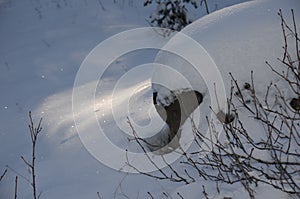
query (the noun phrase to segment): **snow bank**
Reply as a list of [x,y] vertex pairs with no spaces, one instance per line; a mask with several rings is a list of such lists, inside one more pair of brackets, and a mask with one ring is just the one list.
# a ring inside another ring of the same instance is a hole
[[[275,60],[282,55],[283,38],[280,23],[280,19],[277,14],[278,10],[281,9],[285,15],[289,15],[292,8],[296,11],[300,8],[299,2],[295,0],[284,1],[276,0],[267,0],[263,1],[253,1],[240,4],[223,9],[202,18],[196,21],[181,31],[203,46],[214,62],[219,70],[226,89],[227,96],[230,92],[230,80],[229,71],[242,84],[250,81],[250,71],[254,71],[255,84],[259,85],[257,92],[258,95],[263,95],[267,86],[271,81],[276,82],[275,74],[271,73],[265,62],[268,61],[275,66],[278,65]],[[216,95],[208,92],[207,88],[212,87],[217,80],[216,76],[208,81],[203,81],[204,78],[188,61],[166,52],[161,52],[157,57],[156,61],[174,68],[188,80],[192,88],[202,93],[207,97]],[[164,82],[165,85],[172,90],[183,90],[187,88],[183,85],[178,83],[177,78],[169,75],[167,71],[162,68],[157,68],[152,77],[153,87],[154,92],[158,92],[158,99],[163,104],[170,104],[166,99],[172,98],[171,93],[160,85],[156,85],[155,82]],[[164,49],[165,50],[176,48],[185,48],[182,42],[175,37],[171,41]],[[203,63],[200,70],[211,70]],[[295,19],[300,18],[300,13],[296,12]],[[193,49],[188,49],[190,53],[195,53]],[[221,103],[220,109],[224,108]],[[298,20],[298,28],[300,20]]]

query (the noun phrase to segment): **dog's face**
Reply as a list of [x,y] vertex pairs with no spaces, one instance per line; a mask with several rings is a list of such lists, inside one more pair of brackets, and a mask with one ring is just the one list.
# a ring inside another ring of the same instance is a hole
[[153,102],[155,106],[156,110],[161,118],[165,121],[170,128],[173,133],[177,133],[177,132],[180,127],[195,109],[201,104],[203,100],[203,96],[200,92],[196,91],[184,91],[177,94],[174,94],[174,98],[173,102],[166,106],[161,105],[157,104],[157,92],[153,93]]
[[[203,100],[203,96],[200,92],[196,91],[183,91],[179,93],[174,94],[172,103],[166,106],[158,104],[157,97],[158,96],[157,92],[153,92],[153,102],[155,106],[156,110],[159,115],[166,123],[168,130],[160,132],[156,135],[146,140],[149,144],[154,143],[156,144],[159,143],[159,145],[154,147],[150,145],[148,148],[152,151],[160,150],[164,148],[168,148],[169,145],[173,146],[170,148],[176,149],[179,145],[179,140],[181,136],[181,132],[180,131],[181,127],[187,119],[197,107],[201,104]],[[161,140],[165,138],[167,140]],[[173,150],[169,151],[170,152]]]

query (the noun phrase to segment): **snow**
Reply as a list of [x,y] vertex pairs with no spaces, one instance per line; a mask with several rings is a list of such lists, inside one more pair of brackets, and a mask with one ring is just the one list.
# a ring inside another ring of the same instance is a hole
[[[300,5],[295,1],[289,1],[289,3],[282,3],[282,1],[274,1],[271,5],[269,1],[253,1],[226,8],[211,14],[198,20],[185,28],[182,32],[186,34],[202,45],[214,62],[222,75],[222,79],[227,91],[228,96],[230,92],[231,80],[229,73],[230,71],[242,84],[250,80],[250,70],[254,71],[255,79],[257,85],[261,85],[257,92],[262,96],[267,86],[271,81],[276,82],[275,74],[270,73],[270,69],[266,66],[265,61],[269,61],[272,65],[276,65],[277,58],[282,56],[282,51],[281,46],[283,45],[282,34],[279,17],[277,15],[278,10],[281,8],[285,14],[289,13],[291,8],[297,9]],[[218,78],[206,85],[199,83],[204,77],[195,72],[195,67],[179,58],[171,55],[167,56],[162,52],[155,61],[171,66],[186,77],[193,88],[201,92],[205,92],[205,88],[216,82]],[[164,79],[164,84],[169,86],[173,90],[180,90],[185,88],[174,85],[175,82],[171,79]],[[152,82],[158,82],[166,75],[159,68],[152,78]],[[164,93],[164,88],[154,86],[154,90],[158,91],[162,102],[165,97],[171,93]],[[174,37],[173,44],[166,48],[167,51],[177,45],[182,46],[182,41]],[[203,60],[203,65],[201,69],[205,70],[207,64]],[[296,13],[296,19],[300,15]]]
[[[107,11],[102,11],[97,1],[66,1],[67,5],[57,8],[51,1],[46,2],[31,1],[11,1],[1,4],[0,20],[1,50],[1,69],[0,78],[1,84],[0,88],[3,94],[0,100],[1,108],[1,144],[0,159],[1,171],[7,165],[27,178],[30,176],[25,165],[21,160],[20,156],[30,157],[30,137],[27,129],[28,123],[28,111],[33,109],[35,121],[43,116],[43,131],[38,144],[37,166],[39,190],[43,192],[42,198],[97,198],[96,192],[99,191],[104,198],[111,198],[121,180],[126,174],[115,171],[103,165],[94,159],[83,146],[77,134],[72,113],[72,89],[75,77],[81,63],[87,54],[100,42],[112,35],[127,29],[148,25],[144,19],[150,12],[136,1],[133,6],[120,3],[115,4],[111,1],[103,2]],[[160,188],[158,183],[143,176],[134,175],[123,179],[125,193],[134,196],[139,193],[142,195]],[[0,198],[9,198],[13,192],[13,179],[16,174],[10,170],[8,175],[0,185]],[[32,198],[30,185],[21,177],[19,183],[19,195],[23,198]],[[41,17],[34,11],[35,7],[41,9]],[[140,181],[154,186],[144,187]],[[140,13],[145,13],[141,18]],[[120,65],[125,63],[121,60]],[[113,78],[117,78],[117,74]]]
[[[277,62],[277,58],[282,57],[283,36],[282,38],[281,21],[277,14],[279,8],[287,17],[291,9],[299,10],[300,6],[299,2],[295,1],[252,1],[222,9],[204,17],[196,21],[182,30],[182,32],[200,44],[206,52],[204,57],[200,48],[192,47],[191,42],[187,44],[187,42],[181,38],[181,34],[175,35],[159,54],[156,58],[156,62],[162,64],[170,66],[188,81],[189,85],[178,82],[179,77],[168,76],[169,72],[163,67],[158,67],[154,72],[152,79],[152,85],[154,92],[158,92],[158,100],[161,104],[166,105],[170,104],[173,97],[172,91],[179,92],[183,90],[197,90],[210,100],[204,101],[199,108],[201,115],[199,119],[202,127],[205,122],[205,116],[210,116],[210,111],[204,108],[212,107],[214,113],[226,112],[226,96],[230,96],[231,79],[229,72],[238,80],[239,86],[250,81],[250,71],[253,71],[254,77],[254,83],[256,87],[256,95],[263,100],[267,87],[271,82],[275,83],[282,91],[286,99],[292,99],[291,92],[285,83],[279,80],[278,76],[272,72],[265,62],[267,61],[278,70],[281,65]],[[251,134],[255,139],[259,139],[260,133],[264,131],[263,127],[258,123],[249,120],[248,113],[238,108],[239,112],[239,119],[244,122],[245,128],[251,130]],[[195,198],[200,195],[199,188],[199,183],[196,187],[191,189],[184,187],[185,197],[193,198],[190,193],[196,193]],[[265,153],[254,151],[255,157],[268,159],[269,155]],[[283,194],[272,195],[272,189],[270,188],[264,190],[274,198],[283,198]],[[182,56],[172,54],[174,49],[179,49],[183,51]],[[239,190],[236,194],[230,195],[230,197],[239,198],[242,193]],[[300,13],[295,13],[295,18],[300,19]],[[210,63],[207,61],[206,56],[212,59]],[[225,191],[221,193],[220,198],[225,195]],[[226,94],[223,93],[223,86],[225,86]],[[192,59],[198,57],[198,63]],[[213,185],[206,185],[210,189]],[[298,19],[297,26],[300,24]],[[218,69],[216,72],[215,65]]]
[[[27,199],[32,198],[30,184],[26,181],[31,177],[20,156],[30,157],[31,149],[30,137],[27,129],[28,123],[28,111],[32,109],[35,122],[43,116],[43,130],[37,144],[37,170],[38,190],[42,192],[41,198],[97,198],[97,191],[104,198],[124,198],[124,194],[131,198],[147,198],[150,191],[156,198],[163,198],[163,191],[175,197],[178,191],[187,198],[199,198],[199,184],[184,186],[170,182],[155,180],[145,176],[121,172],[108,167],[101,163],[91,155],[78,134],[78,126],[88,132],[93,131],[93,121],[90,117],[90,112],[97,116],[108,138],[119,147],[134,152],[139,151],[138,147],[125,139],[129,134],[120,134],[120,128],[128,132],[128,126],[126,122],[126,102],[132,108],[130,113],[135,125],[155,125],[155,128],[161,128],[162,122],[155,111],[152,102],[151,81],[155,81],[156,75],[151,79],[152,71],[146,63],[152,63],[154,59],[161,63],[160,56],[156,57],[157,51],[134,52],[118,57],[104,73],[100,82],[89,81],[82,85],[89,89],[91,85],[96,86],[95,103],[87,104],[92,99],[87,99],[86,89],[79,89],[80,102],[85,103],[79,111],[72,113],[72,98],[75,79],[81,64],[94,47],[114,34],[134,28],[148,26],[146,19],[151,13],[153,7],[143,7],[143,2],[138,0],[121,1],[103,0],[104,11],[97,0],[92,1],[70,0],[49,1],[29,0],[0,0],[0,89],[1,93],[0,102],[1,127],[0,132],[0,173],[8,166],[8,173],[0,183],[0,198],[11,198],[13,194],[14,177],[19,174],[18,196]],[[249,79],[249,70],[262,65],[266,59],[273,60],[280,55],[281,38],[279,22],[276,12],[280,6],[286,13],[290,7],[300,10],[298,1],[271,1],[253,1],[218,11],[197,21],[182,31],[201,44],[219,68],[225,81],[230,80],[224,76],[230,69],[242,83]],[[272,193],[275,189],[260,187],[257,193],[280,198],[286,195],[281,193]],[[244,1],[240,0],[220,1],[215,0],[211,2],[218,9]],[[272,77],[265,78],[267,73],[260,67],[256,84],[265,85]],[[237,190],[227,189],[218,197],[226,196],[232,192],[234,196],[247,195],[237,186]],[[191,85],[204,94],[208,92],[203,80],[200,85]],[[111,151],[98,151],[106,155],[108,159],[117,160],[125,157],[114,157]],[[95,147],[104,143],[93,136],[89,138],[95,142]],[[210,108],[203,106],[199,108],[201,113],[208,114]],[[139,65],[143,65],[142,71],[130,70]],[[168,59],[165,64],[177,68],[175,64]],[[182,127],[183,133],[188,133],[188,123]],[[202,104],[210,104],[211,100],[207,96]],[[161,98],[165,97],[165,92],[158,92]],[[123,76],[128,71],[132,72],[130,76]],[[192,15],[199,17],[200,12]],[[116,113],[112,114],[111,106]],[[211,189],[208,183],[206,190]],[[189,82],[195,83],[190,77]],[[247,118],[246,114],[240,117]],[[198,182],[202,185],[207,182]]]

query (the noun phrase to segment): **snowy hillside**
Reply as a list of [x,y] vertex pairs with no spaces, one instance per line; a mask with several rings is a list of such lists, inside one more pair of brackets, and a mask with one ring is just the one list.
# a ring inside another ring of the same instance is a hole
[[[152,198],[148,191],[156,198],[178,198],[178,191],[187,198],[202,198],[198,185],[206,184],[207,191],[215,192],[213,184],[203,181],[186,186],[181,183],[157,180],[143,175],[118,171],[126,158],[105,149],[107,143],[96,136],[100,125],[107,139],[124,155],[126,149],[134,154],[142,154],[140,147],[127,139],[131,131],[127,122],[128,115],[132,119],[136,128],[145,126],[154,130],[145,132],[139,136],[148,136],[160,130],[167,131],[165,124],[158,115],[152,102],[152,83],[163,78],[168,85],[174,81],[169,75],[159,72],[156,67],[152,76],[153,66],[147,64],[156,61],[179,69],[181,73],[188,74],[188,70],[181,68],[182,60],[170,59],[153,49],[131,52],[116,58],[96,81],[83,84],[77,82],[81,67],[84,62],[98,44],[118,33],[135,28],[150,26],[146,20],[153,10],[155,6],[143,7],[143,2],[139,0],[59,0],[55,1],[49,0],[0,0],[0,113],[1,117],[0,128],[0,176],[5,169],[9,170],[0,183],[0,198],[12,198],[14,193],[15,176],[19,176],[18,187],[18,198],[32,199],[29,169],[19,157],[24,156],[29,159],[31,152],[31,142],[28,130],[28,111],[33,111],[33,117],[36,122],[42,117],[42,131],[38,140],[36,161],[37,187],[42,199],[63,198],[97,198],[97,192],[104,198]],[[202,45],[219,69],[224,80],[227,93],[229,78],[225,76],[230,69],[242,83],[249,80],[249,70],[261,67],[265,60],[273,60],[281,55],[281,37],[280,21],[276,14],[279,7],[285,11],[290,9],[300,10],[297,0],[284,3],[280,1],[255,1],[220,10],[202,18],[182,31]],[[223,193],[215,197],[219,198],[230,195],[239,199],[242,193],[247,197],[239,185],[235,189],[223,185]],[[217,10],[246,0],[210,1],[211,10]],[[264,69],[260,68],[256,74],[261,88],[273,78]],[[198,77],[187,78],[194,88],[207,95],[207,89],[203,80],[198,84]],[[287,195],[268,187],[259,187],[257,192],[267,197],[270,192],[275,192],[278,199]],[[93,153],[93,149],[112,162],[118,164],[114,167],[98,160]],[[189,13],[195,18],[204,16],[204,8]],[[96,86],[92,100],[87,94],[91,86]],[[156,87],[161,99],[169,95]],[[164,47],[167,51],[169,46],[176,45],[176,38]],[[207,105],[199,108],[206,114],[210,114]],[[89,149],[83,139],[83,134],[92,144]],[[185,124],[182,132],[188,134],[189,127]],[[209,104],[211,99],[206,96],[203,104]],[[167,42],[168,38],[157,37],[163,42]],[[145,163],[144,168],[155,169]],[[143,38],[143,35],[137,35],[134,39]],[[151,33],[144,37],[158,36]],[[126,37],[122,40],[130,42],[130,38]],[[177,157],[170,157],[172,163]],[[296,11],[296,17],[299,18],[300,13]],[[77,95],[77,101],[71,98]]]

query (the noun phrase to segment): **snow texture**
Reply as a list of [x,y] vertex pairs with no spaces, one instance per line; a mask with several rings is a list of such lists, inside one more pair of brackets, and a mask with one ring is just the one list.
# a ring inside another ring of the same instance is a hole
[[[1,118],[0,127],[0,172],[8,167],[8,173],[0,183],[0,198],[12,198],[14,192],[13,188],[15,175],[19,175],[18,197],[26,199],[32,198],[31,188],[28,181],[30,175],[20,156],[30,157],[31,142],[28,130],[28,111],[32,109],[35,122],[43,116],[43,130],[38,140],[36,161],[38,190],[42,192],[41,199],[64,198],[97,198],[97,191],[104,198],[123,198],[127,196],[131,198],[149,198],[147,192],[151,192],[156,198],[163,198],[163,192],[178,198],[177,191],[187,198],[202,198],[202,192],[199,188],[203,183],[208,190],[211,185],[207,182],[200,182],[186,186],[169,182],[152,179],[142,175],[133,175],[120,172],[107,167],[95,160],[84,147],[78,136],[73,119],[72,106],[72,93],[74,80],[81,63],[88,54],[98,43],[119,32],[133,28],[148,25],[145,19],[150,15],[152,6],[144,8],[140,0],[117,1],[107,0],[103,1],[59,0],[55,1],[23,0],[0,0],[0,112]],[[261,85],[259,92],[264,93],[264,85],[274,79],[266,68],[264,62],[275,60],[281,53],[282,40],[279,20],[276,13],[280,7],[287,14],[290,8],[299,9],[299,1],[275,1],[253,1],[218,11],[200,19],[182,31],[200,43],[206,50],[219,68],[225,82],[229,83],[228,71],[232,71],[233,75],[242,83],[249,80],[250,70],[254,70],[257,85]],[[102,123],[106,123],[105,127],[113,132],[109,137],[120,146],[126,148],[128,143],[120,134],[120,130],[113,121],[110,108],[111,92],[117,80],[133,66],[153,61],[157,52],[143,52],[144,55],[136,54],[119,57],[105,74],[101,82],[102,89],[97,94],[100,100],[95,109],[96,114],[104,114]],[[137,94],[132,102],[132,113],[137,122],[146,123],[150,116],[144,113],[151,110],[151,86],[150,77],[148,77],[133,89],[140,88],[144,95]],[[208,115],[210,101],[204,81],[192,76],[188,80],[205,96],[200,111]],[[164,59],[160,53],[156,60],[168,64],[186,74],[190,71],[186,62],[182,68],[183,60]],[[239,186],[234,190],[222,185],[222,193],[215,198],[229,196],[236,198],[248,197]],[[261,197],[284,198],[286,194],[275,192],[271,187],[258,187],[257,192]],[[217,9],[245,1],[240,0],[220,1],[212,1]],[[162,99],[170,94],[154,88]],[[126,91],[123,90],[116,94],[121,98],[126,97]],[[156,73],[152,79],[167,78]],[[252,128],[259,129],[260,125],[249,122]],[[88,123],[89,119],[82,109],[82,116]],[[185,123],[181,130],[189,129]],[[247,119],[247,115],[241,115],[242,119]],[[300,13],[296,11],[296,19]],[[104,151],[108,156],[110,151]],[[198,12],[191,15],[198,16]],[[138,150],[133,146],[131,150]],[[145,107],[149,110],[139,109]]]

